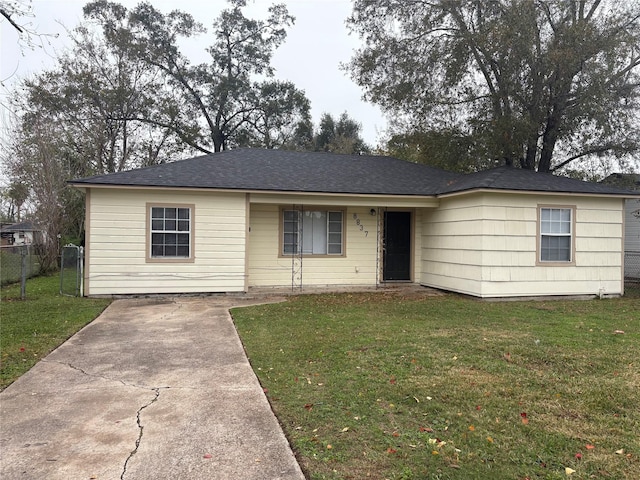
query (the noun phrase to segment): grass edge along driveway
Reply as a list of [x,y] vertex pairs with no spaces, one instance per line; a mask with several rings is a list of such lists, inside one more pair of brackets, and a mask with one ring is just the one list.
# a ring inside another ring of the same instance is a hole
[[14,284],[1,288],[0,317],[0,390],[5,388],[27,371],[40,360],[100,314],[111,302],[107,299],[94,299],[63,296],[59,294],[59,275],[30,278],[26,284],[27,300],[20,300],[20,284]]
[[304,470],[311,479],[592,479],[640,479],[640,360],[640,300],[628,299],[577,301],[484,302],[453,295],[406,297],[391,293],[292,296],[286,303],[233,309],[234,320],[251,362]]

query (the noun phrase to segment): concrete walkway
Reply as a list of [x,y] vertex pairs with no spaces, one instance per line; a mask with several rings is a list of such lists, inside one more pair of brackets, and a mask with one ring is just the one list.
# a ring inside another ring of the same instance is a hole
[[115,301],[101,316],[48,356],[0,394],[0,476],[3,480],[24,479],[70,480],[255,479],[305,479],[287,441],[248,362],[228,312],[229,307],[243,302],[230,297],[132,299]]

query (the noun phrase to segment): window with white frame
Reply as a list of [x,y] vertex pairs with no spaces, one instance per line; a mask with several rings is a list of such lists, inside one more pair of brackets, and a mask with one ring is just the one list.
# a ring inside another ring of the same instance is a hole
[[540,233],[539,246],[539,258],[540,262],[573,262],[573,208],[564,208],[540,207],[539,214],[540,223],[539,228]]
[[307,210],[283,210],[282,221],[283,219],[282,255],[289,255],[300,254],[307,255],[343,255],[343,211]]
[[149,256],[153,259],[188,259],[192,257],[192,210],[190,207],[166,206],[150,206],[150,235]]

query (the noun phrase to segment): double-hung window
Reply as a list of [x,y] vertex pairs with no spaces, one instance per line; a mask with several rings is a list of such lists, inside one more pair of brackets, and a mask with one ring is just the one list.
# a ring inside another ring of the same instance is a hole
[[188,261],[193,259],[193,206],[176,206],[148,205],[148,226],[149,230],[148,253],[148,259],[163,261]]
[[560,208],[552,207],[539,207],[539,262],[573,263],[573,252],[574,208],[570,207],[564,207]]
[[343,255],[343,212],[326,210],[282,210],[282,255],[289,255],[301,254],[306,255]]

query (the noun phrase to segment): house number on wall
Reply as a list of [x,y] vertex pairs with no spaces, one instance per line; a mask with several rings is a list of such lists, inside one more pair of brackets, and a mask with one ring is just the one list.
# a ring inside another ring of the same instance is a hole
[[361,222],[360,218],[359,218],[357,213],[354,213],[353,216],[355,223],[361,232],[363,232],[366,238],[368,235],[368,230],[365,230],[363,225]]

